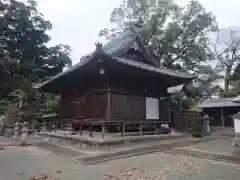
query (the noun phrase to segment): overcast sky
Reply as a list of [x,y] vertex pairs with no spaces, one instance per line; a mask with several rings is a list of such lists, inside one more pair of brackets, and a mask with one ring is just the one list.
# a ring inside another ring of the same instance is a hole
[[[55,0],[38,0],[39,7],[39,11],[44,14],[45,19],[51,21],[53,28],[49,33],[52,38],[50,45],[61,44],[68,44],[72,49],[72,56],[73,64],[77,63],[81,56],[85,55],[95,49],[94,43],[100,40],[98,36],[99,31],[103,28],[109,27],[109,18],[112,11],[114,7],[118,7],[122,0]],[[220,27],[234,27],[239,26],[240,18],[240,11],[238,10],[240,6],[240,0],[199,0],[207,9],[215,14]],[[175,0],[176,3],[182,4],[186,4],[189,0]]]

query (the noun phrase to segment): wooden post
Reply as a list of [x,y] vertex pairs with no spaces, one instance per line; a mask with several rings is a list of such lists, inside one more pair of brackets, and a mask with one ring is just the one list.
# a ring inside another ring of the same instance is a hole
[[90,124],[89,127],[89,137],[92,137],[92,124]]
[[102,139],[104,139],[105,133],[105,123],[102,123],[102,131],[101,135]]
[[122,130],[122,136],[126,135],[125,134],[125,123],[121,123],[122,128],[121,126]]
[[185,115],[185,122],[186,128],[186,132],[189,133],[188,121],[187,114],[183,114]]
[[95,93],[94,94],[93,99],[94,103],[93,104],[94,108],[93,111],[94,109],[93,116],[93,120],[95,120],[96,116],[96,103],[97,97]]
[[154,124],[154,134],[157,134],[157,126],[158,125]]
[[83,127],[84,126],[80,125],[80,129],[79,134],[82,135]]
[[221,114],[222,126],[222,130],[224,127],[224,117],[223,108],[221,106]]
[[139,128],[140,136],[143,136],[143,129],[142,124],[139,124]]
[[108,88],[107,99],[107,103],[106,114],[107,120],[110,120],[111,118],[111,95],[110,88]]

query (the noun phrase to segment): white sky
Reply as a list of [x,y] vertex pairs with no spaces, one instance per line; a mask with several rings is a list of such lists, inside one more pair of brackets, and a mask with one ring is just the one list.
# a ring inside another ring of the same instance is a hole
[[[65,44],[69,45],[72,49],[72,56],[73,64],[77,63],[81,56],[85,55],[95,49],[95,43],[99,41],[98,33],[102,28],[109,27],[109,18],[113,8],[118,6],[122,0],[67,0],[69,1],[61,0],[38,0],[39,7],[39,11],[44,14],[46,20],[52,21],[53,28],[49,33],[52,38],[50,45],[61,44]],[[220,27],[234,27],[239,26],[240,18],[240,11],[238,10],[240,6],[240,0],[199,0],[207,9],[215,14]],[[176,3],[183,4],[187,3],[190,0],[175,0]]]

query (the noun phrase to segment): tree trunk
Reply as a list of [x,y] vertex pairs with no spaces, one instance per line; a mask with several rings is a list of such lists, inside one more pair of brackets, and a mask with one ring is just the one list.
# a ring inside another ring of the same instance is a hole
[[225,73],[224,80],[224,92],[228,92],[229,90],[229,77],[231,74],[231,69],[229,68],[227,68]]
[[228,78],[225,77],[224,80],[224,91],[227,92],[229,91],[229,82]]

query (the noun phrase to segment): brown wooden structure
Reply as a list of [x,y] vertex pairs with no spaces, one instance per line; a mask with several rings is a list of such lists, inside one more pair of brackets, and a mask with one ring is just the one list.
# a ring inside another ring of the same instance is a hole
[[117,38],[103,46],[98,43],[94,52],[81,59],[79,63],[66,71],[47,81],[41,84],[37,87],[40,91],[61,94],[61,110],[59,116],[60,119],[71,119],[80,123],[92,122],[97,123],[101,122],[113,123],[134,122],[140,124],[140,122],[157,122],[170,122],[170,115],[169,111],[170,107],[167,98],[167,88],[170,87],[191,82],[194,77],[187,73],[160,68],[158,61],[154,57],[152,52],[144,44],[141,34],[141,29],[135,26],[124,32]]

